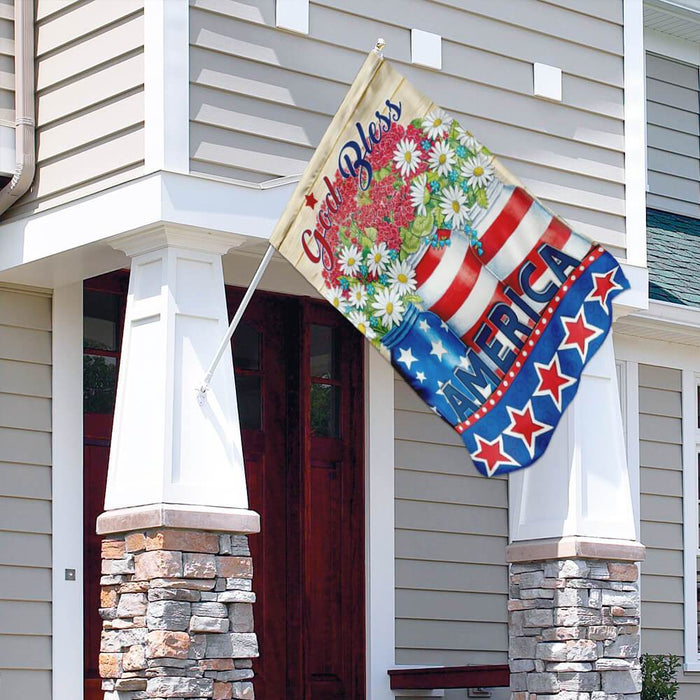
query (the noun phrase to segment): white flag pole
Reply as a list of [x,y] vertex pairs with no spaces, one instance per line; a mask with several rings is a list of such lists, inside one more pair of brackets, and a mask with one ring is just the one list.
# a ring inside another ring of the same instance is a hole
[[224,337],[221,342],[215,355],[205,375],[202,383],[196,390],[198,394],[198,400],[201,405],[204,401],[213,375],[243,315],[252,296],[264,273],[266,268],[274,253],[274,248],[271,244],[267,250],[260,263],[243,298],[240,303]]

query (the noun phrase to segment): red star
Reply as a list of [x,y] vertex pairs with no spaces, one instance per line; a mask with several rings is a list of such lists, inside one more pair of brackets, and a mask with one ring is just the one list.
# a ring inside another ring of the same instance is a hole
[[533,395],[550,395],[558,410],[562,411],[562,398],[563,390],[571,385],[575,384],[575,379],[562,373],[558,355],[556,354],[548,366],[541,363],[534,363],[534,366],[539,376],[540,380],[539,385]]
[[472,458],[481,462],[485,465],[487,476],[493,476],[501,465],[511,465],[518,466],[517,462],[503,450],[503,438],[500,436],[490,442],[476,434],[477,450],[472,454]]
[[504,430],[504,434],[510,435],[523,440],[531,457],[534,457],[535,439],[536,437],[551,430],[552,426],[542,423],[537,422],[535,419],[532,401],[529,401],[520,412],[508,405],[507,410],[512,423]]
[[608,312],[607,303],[607,299],[609,295],[613,290],[622,289],[622,286],[615,282],[616,268],[606,273],[592,273],[593,283],[593,288],[584,301],[598,301],[606,313]]
[[317,200],[314,194],[312,192],[306,195],[305,196],[305,205],[311,208],[312,209],[314,209],[317,203]]
[[560,347],[561,349],[574,348],[578,351],[582,361],[584,361],[588,352],[588,346],[590,342],[602,333],[602,330],[586,323],[585,313],[582,307],[575,318],[569,317],[562,317],[562,321],[566,333],[566,337]]

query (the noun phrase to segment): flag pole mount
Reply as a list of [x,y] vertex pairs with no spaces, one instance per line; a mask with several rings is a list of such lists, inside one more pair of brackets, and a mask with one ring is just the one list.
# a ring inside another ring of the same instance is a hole
[[206,393],[208,389],[215,371],[246,309],[248,304],[264,273],[274,253],[274,247],[270,244],[260,263],[242,300],[239,305],[226,333],[219,346],[215,356],[212,361],[205,375],[201,385],[196,389],[198,404],[203,405],[206,400]]
[[380,37],[377,41],[373,50],[382,58],[384,57],[383,52],[384,49],[386,45],[386,43],[384,39]]

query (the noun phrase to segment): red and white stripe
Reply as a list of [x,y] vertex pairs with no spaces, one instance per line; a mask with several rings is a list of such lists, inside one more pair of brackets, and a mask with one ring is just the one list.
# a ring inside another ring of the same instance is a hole
[[564,225],[528,194],[522,187],[504,186],[495,191],[489,202],[489,206],[472,224],[482,245],[482,253],[480,259],[493,273],[500,280],[505,281],[544,243],[548,243],[557,249],[576,259],[582,259],[590,247],[590,243]]

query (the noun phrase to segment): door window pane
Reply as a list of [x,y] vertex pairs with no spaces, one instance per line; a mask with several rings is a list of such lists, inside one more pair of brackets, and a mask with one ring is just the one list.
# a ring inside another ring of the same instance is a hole
[[330,379],[336,377],[336,357],[335,328],[329,326],[319,325],[312,325],[310,331],[311,377]]
[[262,426],[261,376],[256,375],[236,374],[236,388],[240,423],[241,427],[250,430],[260,430]]
[[311,383],[311,428],[314,435],[322,437],[340,437],[339,425],[340,401],[340,387],[329,384],[317,383]]
[[85,290],[83,299],[84,309],[84,347],[112,351],[117,351],[117,334],[119,311],[119,296],[112,294]]
[[90,354],[84,354],[84,386],[84,413],[91,413],[105,414],[113,412],[116,388],[116,373],[117,359],[113,357]]
[[233,349],[234,365],[236,369],[249,370],[260,370],[260,342],[261,336],[260,332],[253,327],[246,323],[241,322],[235,331]]

